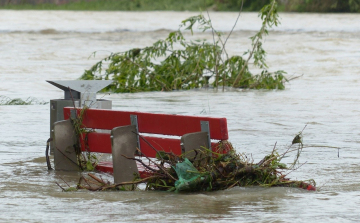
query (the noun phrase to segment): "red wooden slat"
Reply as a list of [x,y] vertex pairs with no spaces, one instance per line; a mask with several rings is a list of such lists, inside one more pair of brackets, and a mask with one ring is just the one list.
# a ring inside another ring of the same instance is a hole
[[181,153],[180,139],[162,138],[143,136],[149,143],[148,145],[143,139],[140,139],[140,144],[141,152],[145,155],[149,157],[156,157],[156,151],[149,145],[152,145],[155,149],[159,151],[172,152],[177,155],[181,155],[182,151]]
[[[111,162],[100,162],[95,168],[99,171],[107,173],[113,174],[113,163]],[[151,172],[146,171],[146,169],[139,163],[137,163],[138,170],[139,172],[140,178],[144,178],[148,177],[152,175]],[[151,167],[156,169],[158,167],[152,166]]]
[[[177,155],[181,155],[181,148],[179,139],[165,138],[152,137],[146,136],[141,136],[150,143],[148,145],[144,140],[140,138],[140,146],[141,150],[146,156],[151,157],[156,157],[156,151],[149,145],[152,145],[156,150],[161,151],[172,152]],[[111,143],[110,134],[106,133],[99,133],[93,132],[93,133],[83,134],[81,139],[80,139],[82,150],[83,151],[95,152],[102,153],[112,153],[111,147]],[[87,144],[85,142],[87,136]],[[86,148],[85,144],[87,145]]]
[[[181,153],[180,139],[166,138],[162,138],[146,136],[141,136],[146,140],[140,139],[140,147],[143,154],[149,157],[156,157],[156,151],[149,145],[152,145],[155,149],[159,151],[172,152],[177,155],[180,155]],[[95,152],[102,153],[107,153],[111,154],[112,152],[111,147],[111,143],[110,134],[106,133],[102,133],[92,132],[93,133],[83,134],[81,140],[80,138],[82,152],[83,151]],[[216,143],[212,143],[212,150],[218,153],[217,148],[218,144]],[[229,149],[226,147],[225,152]],[[88,140],[86,145],[85,140]],[[145,140],[148,142],[146,144]]]
[[[139,132],[146,133],[170,135],[181,136],[188,133],[197,132],[201,131],[200,121],[209,121],[210,129],[210,137],[213,139],[224,140],[228,139],[227,123],[226,118],[219,118],[207,117],[191,116],[145,113],[139,112],[119,111],[113,110],[91,109],[87,109],[83,119],[83,125],[89,128],[106,129],[110,130],[119,126],[131,125],[130,115],[137,115]],[[67,119],[70,117],[70,107],[66,107],[64,110],[64,118]]]
[[95,168],[99,171],[107,173],[113,174],[113,163],[111,162],[100,162]]
[[[81,147],[82,151],[96,152],[103,153],[112,153],[111,146],[111,141],[110,134],[106,133],[100,133],[92,132],[94,133],[83,134],[81,140],[80,138]],[[87,136],[87,144],[85,142]],[[85,148],[85,144],[88,145]]]

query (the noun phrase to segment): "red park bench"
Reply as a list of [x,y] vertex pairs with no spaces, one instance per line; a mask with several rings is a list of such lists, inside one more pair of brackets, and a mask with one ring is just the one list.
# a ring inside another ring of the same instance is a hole
[[[138,172],[141,177],[145,177],[146,173],[144,169],[138,167],[135,161],[124,157],[123,155],[133,158],[137,147],[147,157],[156,158],[156,152],[151,145],[160,151],[171,152],[178,155],[203,147],[209,148],[209,143],[213,151],[220,152],[225,149],[224,144],[228,138],[227,122],[226,118],[222,118],[161,114],[99,109],[87,109],[82,117],[82,127],[95,130],[94,132],[86,133],[86,140],[80,139],[81,150],[91,152],[112,154],[113,162],[100,162],[96,167],[97,170],[114,174],[114,182],[118,183],[132,180],[134,172]],[[70,121],[70,117],[75,117],[75,110],[79,115],[82,109],[76,109],[69,107],[64,107],[64,121],[59,121],[54,124],[55,143],[54,160],[56,170],[78,170],[76,155],[73,148],[74,143],[76,139],[73,127]],[[97,130],[111,130],[111,133],[103,133]]]

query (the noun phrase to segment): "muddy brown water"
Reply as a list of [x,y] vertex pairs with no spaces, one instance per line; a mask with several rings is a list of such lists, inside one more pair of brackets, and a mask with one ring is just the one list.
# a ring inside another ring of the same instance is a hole
[[[288,77],[303,76],[287,84],[284,91],[251,90],[218,92],[207,90],[100,95],[98,96],[113,101],[114,109],[192,115],[206,115],[227,118],[230,140],[239,152],[243,152],[257,161],[270,153],[276,141],[279,152],[284,151],[295,135],[307,125],[304,134],[305,147],[299,163],[307,163],[288,176],[298,180],[315,179],[319,191],[313,192],[289,188],[239,188],[209,193],[179,194],[160,192],[62,192],[55,182],[63,183],[63,179],[74,186],[81,173],[47,171],[44,154],[49,132],[49,105],[13,106],[0,106],[0,222],[46,222],[53,220],[60,222],[130,222],[134,221],[155,222],[358,222],[360,218],[358,207],[360,203],[360,121],[359,94],[360,31],[359,14],[281,14],[282,25],[272,30],[265,42],[270,70],[286,70]],[[13,98],[23,98],[34,97],[42,101],[64,97],[62,92],[49,84],[44,80],[73,80],[79,78],[83,71],[111,52],[116,52],[149,45],[160,38],[165,38],[168,32],[177,28],[181,20],[198,13],[186,12],[78,12],[56,11],[20,11],[2,10],[0,14],[0,94]],[[240,20],[227,45],[228,54],[241,54],[249,48],[249,38],[261,25],[256,13],[243,13]],[[236,18],[236,13],[214,13],[210,14],[216,28],[228,34]],[[211,33],[199,33],[199,38],[212,39]],[[289,163],[294,159],[292,154],[284,160]],[[95,57],[89,57],[93,51],[98,51]]]

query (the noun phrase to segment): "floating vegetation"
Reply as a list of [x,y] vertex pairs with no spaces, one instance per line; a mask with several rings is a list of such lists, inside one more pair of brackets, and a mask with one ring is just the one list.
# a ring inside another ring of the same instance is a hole
[[[246,155],[241,153],[236,153],[230,143],[228,145],[229,150],[225,153],[219,153],[203,148],[195,151],[196,155],[192,158],[187,158],[187,154],[178,155],[161,151],[157,151],[156,162],[155,166],[150,163],[150,159],[143,154],[138,149],[139,154],[149,161],[148,165],[141,159],[133,159],[140,163],[146,171],[146,177],[142,179],[138,176],[135,176],[133,181],[113,184],[91,173],[86,177],[81,177],[76,189],[86,189],[92,191],[125,190],[136,190],[139,184],[145,184],[145,190],[184,192],[190,192],[213,191],[229,189],[236,186],[246,187],[251,186],[274,187],[292,187],[310,190],[316,190],[315,180],[299,181],[290,180],[287,175],[302,166],[298,161],[303,148],[302,131],[294,137],[294,139],[291,144],[284,153],[278,153],[275,145],[271,153],[256,163]],[[295,159],[289,166],[281,162],[284,157],[289,155],[291,152],[295,152]]]
[[29,97],[25,100],[23,100],[19,98],[12,99],[6,96],[0,96],[0,105],[43,105],[48,104],[48,102],[40,101],[37,99],[33,97]]

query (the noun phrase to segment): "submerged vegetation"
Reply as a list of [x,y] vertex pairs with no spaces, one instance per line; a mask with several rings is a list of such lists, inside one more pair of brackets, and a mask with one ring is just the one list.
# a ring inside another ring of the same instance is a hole
[[[262,20],[262,25],[260,29],[254,36],[250,37],[252,43],[250,49],[241,56],[237,55],[229,56],[226,50],[226,43],[229,37],[224,38],[222,34],[213,28],[210,17],[207,18],[203,15],[194,16],[182,21],[180,27],[177,31],[171,32],[165,40],[160,40],[156,42],[151,46],[143,48],[135,48],[125,52],[114,53],[98,62],[90,69],[85,71],[81,78],[85,80],[107,80],[111,79],[115,82],[105,89],[114,92],[164,91],[182,90],[212,86],[217,90],[220,86],[224,90],[225,87],[260,89],[285,89],[284,83],[288,80],[284,77],[284,71],[269,72],[265,59],[266,53],[262,46],[263,39],[268,33],[268,29],[279,24],[277,9],[277,2],[273,0],[269,4],[264,6],[260,11],[259,16]],[[195,25],[201,32],[210,31],[214,34],[212,42],[204,40],[189,40],[185,39],[185,31],[190,31],[193,36]],[[250,63],[254,67],[262,70],[260,74],[253,75],[250,70]]]
[[31,97],[30,97],[25,100],[18,98],[16,98],[12,99],[6,96],[1,96],[0,94],[0,106],[3,105],[44,105],[48,103],[48,102],[39,101],[38,99]]

